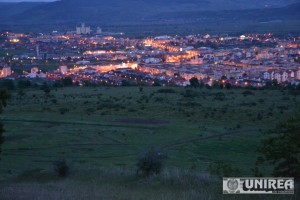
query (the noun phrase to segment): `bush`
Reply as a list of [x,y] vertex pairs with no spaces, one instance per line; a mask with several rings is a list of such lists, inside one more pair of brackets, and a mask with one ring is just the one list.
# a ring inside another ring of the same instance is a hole
[[46,95],[50,95],[49,94],[51,91],[50,87],[46,84],[43,85],[43,87],[42,85],[40,89],[44,91]]
[[66,77],[62,79],[62,84],[65,86],[72,86],[73,85],[73,81],[71,77]]
[[54,167],[54,170],[56,174],[60,177],[65,177],[69,175],[70,169],[70,168],[65,159],[61,159],[61,160],[56,161],[53,163]]
[[195,98],[199,96],[200,94],[198,92],[191,90],[187,89],[189,90],[185,90],[185,92],[181,94],[183,97],[190,98]]
[[247,90],[248,91],[245,91],[242,93],[245,97],[249,95],[256,95],[252,92]]
[[232,85],[230,83],[226,83],[225,86],[227,90],[228,88],[228,90],[232,88]]
[[199,80],[195,77],[193,78],[192,78],[189,80],[191,88],[192,87],[199,87],[200,85]]
[[2,123],[0,121],[0,153],[1,151],[1,145],[4,141],[4,137],[3,134],[5,131]]
[[155,149],[151,149],[145,153],[138,161],[137,166],[137,174],[140,175],[147,177],[148,177],[155,174],[160,174],[162,170],[164,161],[166,158],[166,157],[162,151]]
[[15,85],[13,80],[5,79],[0,82],[1,87],[2,87],[8,90],[14,90],[15,89]]
[[60,108],[59,111],[61,115],[62,113],[62,115],[70,111],[69,110],[68,108]]
[[177,92],[173,89],[160,89],[156,92],[159,93],[175,93]]
[[210,164],[208,168],[208,172],[209,170],[210,174],[213,174],[222,177],[232,177],[239,176],[240,174],[240,172],[238,168],[233,168],[231,164],[220,161],[216,161],[216,162]]
[[215,94],[215,98],[213,98],[220,101],[224,101],[226,97],[226,95],[224,93],[220,92],[219,92]]
[[28,80],[20,80],[18,83],[18,88],[23,89],[31,87],[31,82]]

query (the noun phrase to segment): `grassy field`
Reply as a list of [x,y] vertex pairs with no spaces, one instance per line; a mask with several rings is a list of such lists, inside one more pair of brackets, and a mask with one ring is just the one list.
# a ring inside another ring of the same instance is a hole
[[[232,90],[171,88],[145,87],[142,92],[136,87],[72,87],[52,90],[49,97],[41,90],[35,89],[25,90],[25,96],[20,96],[15,92],[1,117],[6,129],[6,140],[2,147],[0,166],[0,194],[6,199],[13,199],[20,194],[25,195],[23,199],[84,199],[200,199],[212,199],[227,198],[221,196],[221,181],[216,177],[208,175],[207,166],[217,161],[225,161],[240,170],[240,176],[253,176],[251,169],[254,165],[258,154],[255,149],[260,145],[261,139],[265,137],[264,132],[275,127],[276,123],[284,120],[291,116],[300,100],[300,96],[291,96],[288,91],[272,90],[256,90],[236,89]],[[140,179],[135,176],[137,159],[140,154],[151,147],[161,148],[168,156],[163,175],[148,179]],[[65,158],[72,166],[72,175],[62,181],[52,173],[52,162],[60,158]],[[271,176],[271,166],[264,165],[262,169],[265,176]],[[297,199],[293,196],[271,196],[270,199]],[[244,195],[243,199],[252,198]],[[258,198],[266,199],[265,195]],[[84,192],[78,192],[81,187]]]

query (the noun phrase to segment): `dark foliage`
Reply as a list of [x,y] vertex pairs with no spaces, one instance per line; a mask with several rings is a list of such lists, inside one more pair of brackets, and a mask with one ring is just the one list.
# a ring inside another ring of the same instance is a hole
[[42,87],[41,85],[41,90],[43,90],[47,96],[51,91],[50,87],[46,84],[45,83]]
[[240,173],[239,169],[234,167],[229,163],[224,162],[220,161],[216,161],[216,162],[210,164],[208,168],[208,170],[211,174],[216,175],[222,177],[230,177],[239,176],[240,174]]
[[194,77],[195,78],[192,78],[189,80],[191,88],[192,87],[199,87],[200,85],[198,78]]
[[228,90],[232,88],[232,85],[230,83],[226,83],[225,86],[227,90],[228,88]]
[[54,170],[55,172],[58,176],[63,178],[69,175],[70,171],[70,168],[65,159],[61,159],[61,160],[56,161],[53,163],[54,167]]
[[[4,126],[0,121],[0,146],[1,146],[2,143],[3,145],[4,139],[3,133],[5,132],[4,127]],[[0,152],[1,152],[1,148],[0,148]]]
[[245,91],[242,93],[245,97],[249,95],[256,95],[252,92],[247,90],[248,91]]
[[139,158],[137,165],[137,174],[140,175],[147,177],[148,177],[152,175],[161,173],[163,166],[164,161],[166,158],[165,154],[161,151],[156,149],[150,149],[150,150],[143,154],[141,158]]
[[192,98],[198,97],[200,94],[200,93],[193,90],[187,89],[187,91],[186,89],[184,93],[182,93],[183,97]]
[[15,89],[15,85],[13,80],[5,79],[3,80],[1,80],[0,85],[2,88],[9,90],[14,90]]
[[10,94],[6,91],[8,90],[5,90],[1,89],[0,92],[0,112],[2,112],[4,107],[6,107],[7,103],[7,101],[10,97]]
[[23,89],[31,87],[31,82],[28,80],[21,80],[19,81],[18,82],[18,88]]
[[273,176],[293,177],[299,180],[300,178],[300,136],[299,132],[300,128],[300,117],[296,116],[291,118],[285,122],[278,124],[276,128],[270,131],[271,136],[269,138],[262,141],[262,146],[258,150],[263,156],[263,158],[259,157],[257,161],[257,165],[265,161],[266,161],[274,165]]
[[73,81],[71,77],[66,77],[62,79],[62,84],[65,86],[72,86],[73,85]]
[[159,93],[175,93],[177,92],[173,89],[160,89],[156,92]]

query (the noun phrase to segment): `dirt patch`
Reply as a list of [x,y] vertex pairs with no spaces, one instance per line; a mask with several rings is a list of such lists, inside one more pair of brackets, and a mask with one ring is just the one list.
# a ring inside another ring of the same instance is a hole
[[114,121],[114,122],[127,124],[131,124],[146,125],[156,125],[167,124],[170,122],[166,120],[152,119],[144,119],[132,118],[130,119],[119,119]]

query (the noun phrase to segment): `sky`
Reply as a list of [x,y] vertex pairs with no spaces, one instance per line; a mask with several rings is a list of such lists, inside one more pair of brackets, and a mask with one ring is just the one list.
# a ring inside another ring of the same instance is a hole
[[50,2],[55,0],[0,0],[0,2]]

